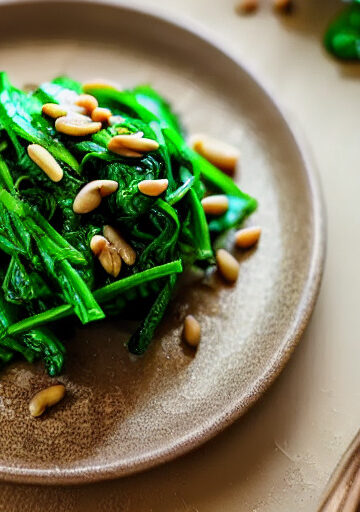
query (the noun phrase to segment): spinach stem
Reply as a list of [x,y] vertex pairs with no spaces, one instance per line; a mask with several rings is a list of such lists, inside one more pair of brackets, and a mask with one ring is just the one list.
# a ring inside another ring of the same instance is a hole
[[[180,259],[166,264],[154,267],[117,281],[101,288],[94,292],[94,297],[99,303],[103,303],[109,301],[131,289],[141,284],[173,274],[182,272],[182,265]],[[22,320],[10,326],[7,330],[7,336],[13,336],[34,328],[49,322],[61,319],[73,314],[74,310],[73,306],[69,304],[64,304]]]

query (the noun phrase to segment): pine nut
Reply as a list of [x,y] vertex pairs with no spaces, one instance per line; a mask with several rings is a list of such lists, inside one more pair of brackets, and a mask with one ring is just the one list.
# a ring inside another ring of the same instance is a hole
[[87,112],[91,113],[92,111],[98,107],[98,103],[97,99],[93,96],[88,94],[80,94],[75,103],[79,106],[85,108]]
[[98,122],[93,122],[89,117],[78,114],[72,113],[66,116],[58,118],[55,122],[55,126],[56,130],[67,135],[76,136],[85,136],[96,133],[102,128],[102,124]]
[[115,150],[110,150],[108,146],[108,149],[114,153],[118,154],[120,156],[131,158],[141,158],[145,155],[144,154],[133,151],[126,148],[120,147]]
[[114,82],[108,80],[98,79],[93,79],[93,80],[85,82],[82,87],[84,92],[86,92],[90,90],[99,89],[114,89],[118,90],[120,89],[119,85]]
[[251,247],[255,245],[258,241],[260,237],[261,233],[261,228],[257,226],[253,227],[249,227],[238,230],[235,234],[235,242],[236,246],[242,249],[246,249]]
[[115,192],[118,188],[118,182],[111,180],[95,180],[88,183],[80,190],[75,198],[73,205],[73,209],[75,213],[82,214],[88,213],[94,210],[100,205],[102,198],[107,196]]
[[49,151],[40,145],[36,144],[32,144],[27,147],[27,151],[30,158],[40,169],[44,171],[51,180],[55,182],[59,182],[63,177],[63,170],[61,167]]
[[230,282],[234,282],[237,280],[239,272],[239,264],[235,258],[227,251],[223,249],[216,250],[216,258],[218,270],[225,279]]
[[90,247],[93,253],[98,257],[99,261],[103,267],[106,272],[116,278],[119,274],[121,269],[121,259],[119,254],[116,248],[104,237],[99,235],[96,235],[91,238]]
[[206,135],[200,134],[196,134],[191,137],[190,144],[194,150],[215,166],[227,173],[232,175],[234,174],[239,157],[239,151],[231,145]]
[[121,235],[118,230],[109,225],[105,225],[103,229],[103,233],[106,238],[116,249],[125,263],[130,266],[134,264],[136,259],[136,253],[132,246],[126,242],[126,241]]
[[156,180],[144,180],[138,183],[138,187],[139,191],[145,195],[150,196],[158,196],[164,192],[168,187],[168,180],[166,179],[160,179]]
[[121,259],[116,249],[109,244],[100,254],[98,258],[105,271],[109,274],[116,278],[119,274],[121,269]]
[[112,125],[123,123],[125,120],[122,116],[118,115],[114,115],[109,118],[108,122],[110,126],[114,126]]
[[147,152],[157,150],[159,146],[158,142],[152,139],[144,138],[142,132],[138,132],[133,134],[124,134],[113,137],[113,144],[127,148],[133,150],[141,152]]
[[290,9],[292,5],[292,1],[290,0],[273,0],[273,8],[279,11],[286,11]]
[[47,103],[49,104],[44,104],[42,108],[42,112],[46,115],[55,119],[69,115],[73,114],[71,113],[85,115],[87,112],[85,108],[75,105],[71,104],[61,104]]
[[124,146],[118,141],[117,137],[119,137],[120,136],[115,136],[109,141],[108,146],[108,150],[119,155],[124,157],[135,158],[139,158],[143,157],[143,154],[129,149]]
[[228,210],[229,205],[229,201],[227,195],[212,195],[214,196],[209,196],[202,199],[201,203],[206,214],[213,215],[220,215],[224,213]]
[[249,14],[257,10],[259,5],[259,1],[257,0],[242,0],[239,4],[236,9],[239,13],[244,14]]
[[156,150],[159,146],[158,142],[152,139],[142,137],[142,131],[134,134],[126,134],[118,135],[112,138],[108,145],[108,150],[114,152],[123,156],[127,156],[125,151],[130,151],[139,154],[147,152]]
[[184,321],[184,329],[183,333],[185,342],[192,347],[196,348],[199,344],[201,336],[201,328],[199,322],[191,315],[187,315]]
[[108,240],[103,236],[99,235],[94,235],[91,240],[90,243],[90,247],[95,256],[99,256],[102,251],[106,246],[108,244]]
[[29,404],[29,410],[32,417],[37,417],[43,414],[46,408],[50,407],[58,403],[64,397],[65,393],[65,386],[61,384],[57,384],[42,390],[33,396]]
[[109,109],[105,108],[97,107],[92,111],[91,116],[92,120],[96,122],[107,122],[112,115],[111,111]]
[[55,119],[61,117],[63,117],[67,115],[67,111],[64,106],[52,103],[47,103],[42,106],[42,112],[46,115],[50,117]]

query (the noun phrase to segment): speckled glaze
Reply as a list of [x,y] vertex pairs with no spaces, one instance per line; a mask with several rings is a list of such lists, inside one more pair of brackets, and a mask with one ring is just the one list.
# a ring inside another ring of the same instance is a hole
[[[82,80],[101,75],[127,85],[149,81],[169,98],[189,129],[221,136],[241,149],[241,164],[236,178],[242,188],[259,199],[259,208],[246,225],[262,225],[263,232],[257,248],[245,253],[236,253],[241,265],[239,279],[235,287],[227,286],[215,273],[202,280],[186,277],[148,353],[142,358],[130,357],[123,345],[132,326],[112,321],[78,329],[75,335],[69,336],[64,322],[64,335],[67,339],[68,361],[64,375],[55,380],[65,384],[68,393],[61,403],[38,420],[28,415],[28,402],[33,393],[53,382],[40,368],[18,363],[1,375],[0,386],[0,478],[29,483],[79,483],[127,475],[178,456],[210,438],[245,412],[261,395],[283,368],[308,322],[320,284],[324,254],[324,214],[318,184],[305,153],[274,102],[243,67],[198,27],[184,28],[181,24],[120,3],[75,1],[70,3],[45,2],[1,3],[0,63],[17,84],[39,83],[63,72]],[[183,318],[190,312],[201,322],[202,340],[196,355],[180,341]]]

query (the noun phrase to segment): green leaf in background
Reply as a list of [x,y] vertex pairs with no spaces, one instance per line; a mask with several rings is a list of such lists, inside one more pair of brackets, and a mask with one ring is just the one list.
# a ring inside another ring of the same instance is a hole
[[338,58],[344,60],[356,60],[360,59],[360,0],[355,0],[340,13],[330,24],[325,35],[324,42],[325,46],[329,52]]

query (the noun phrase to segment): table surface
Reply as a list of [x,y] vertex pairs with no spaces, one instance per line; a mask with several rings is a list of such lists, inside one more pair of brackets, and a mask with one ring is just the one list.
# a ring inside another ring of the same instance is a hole
[[101,511],[148,512],[264,512],[315,511],[322,490],[337,461],[356,432],[360,423],[360,373],[358,369],[360,321],[358,310],[360,302],[360,243],[359,239],[360,215],[359,129],[360,103],[359,89],[360,65],[343,65],[331,59],[321,47],[321,38],[327,22],[340,6],[340,2],[333,0],[297,0],[298,7],[292,15],[284,16],[275,15],[265,0],[262,9],[255,15],[240,18],[235,12],[235,0],[152,0],[149,4],[183,17],[190,17],[208,26],[234,51],[274,95],[293,121],[305,134],[312,148],[322,180],[328,215],[328,246],[326,267],[320,296],[308,329],[285,370],[265,396],[246,416],[213,440],[190,454],[154,470],[125,479],[83,487],[53,488],[0,484],[0,509],[6,512],[30,511],[83,512]]

